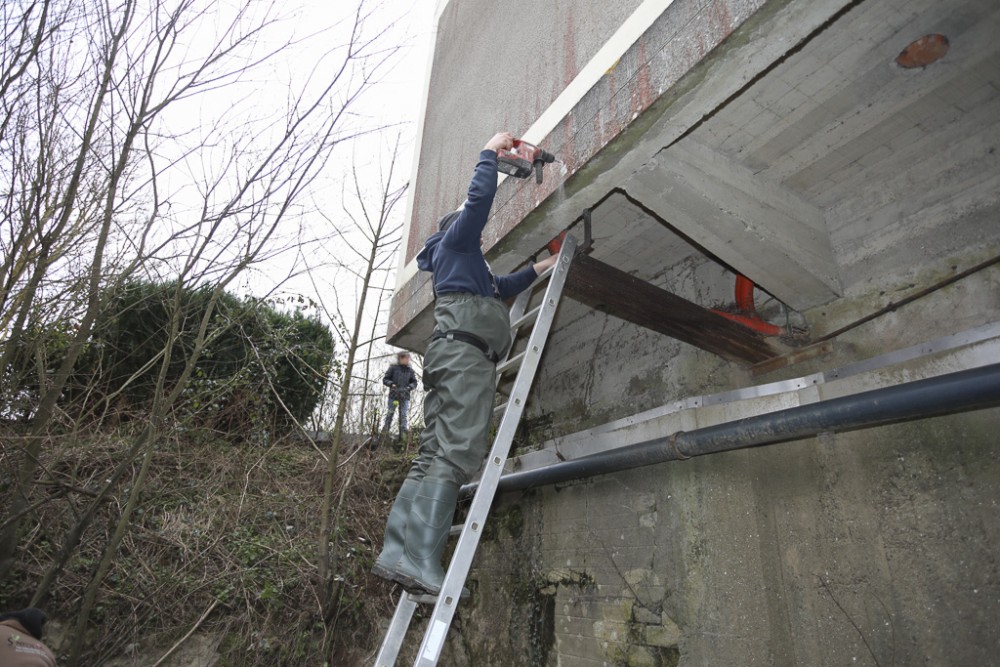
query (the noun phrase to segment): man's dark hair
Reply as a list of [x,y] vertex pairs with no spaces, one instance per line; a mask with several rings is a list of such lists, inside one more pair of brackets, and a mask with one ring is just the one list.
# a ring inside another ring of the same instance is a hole
[[450,225],[459,217],[461,211],[454,211],[444,215],[438,222],[438,231],[442,232],[447,230]]
[[32,607],[13,612],[0,615],[0,621],[9,620],[15,620],[30,634],[36,639],[40,641],[42,639],[43,627],[47,619],[45,612],[40,609]]

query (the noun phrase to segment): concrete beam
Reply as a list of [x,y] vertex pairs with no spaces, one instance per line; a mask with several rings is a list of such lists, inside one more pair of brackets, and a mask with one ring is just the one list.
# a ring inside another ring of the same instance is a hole
[[662,151],[629,178],[624,187],[628,193],[679,231],[781,300],[800,310],[828,302],[840,295],[840,281],[824,216],[821,210],[784,187],[756,175],[746,167],[688,137]]

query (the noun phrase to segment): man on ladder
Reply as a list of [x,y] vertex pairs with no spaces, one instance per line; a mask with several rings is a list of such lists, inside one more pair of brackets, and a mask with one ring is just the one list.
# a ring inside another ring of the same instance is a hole
[[437,229],[417,256],[418,268],[433,273],[435,331],[424,358],[424,429],[420,437],[419,453],[390,510],[382,550],[373,568],[373,574],[400,583],[410,592],[438,595],[445,575],[440,559],[448,536],[460,488],[479,468],[488,446],[488,429],[494,401],[497,361],[505,356],[511,344],[510,317],[503,302],[529,287],[537,277],[556,261],[556,255],[507,275],[494,276],[481,251],[481,235],[488,220],[497,186],[497,151],[512,148],[513,136],[505,132],[494,135],[482,150],[463,207],[440,218]]

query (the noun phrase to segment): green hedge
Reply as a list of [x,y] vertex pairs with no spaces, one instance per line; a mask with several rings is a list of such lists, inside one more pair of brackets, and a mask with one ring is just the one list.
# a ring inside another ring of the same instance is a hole
[[[245,300],[224,292],[216,301],[207,331],[210,339],[172,412],[173,416],[228,431],[243,432],[288,420],[288,413],[299,421],[307,419],[318,404],[330,370],[334,349],[333,335],[327,326],[298,312],[284,313],[261,301]],[[63,398],[68,414],[108,416],[149,411],[152,404],[156,384],[178,303],[180,321],[179,336],[173,341],[165,385],[167,393],[175,387],[194,347],[202,319],[212,300],[212,288],[178,288],[177,284],[136,281],[105,295],[86,350],[81,356]],[[16,368],[7,369],[6,378],[19,378],[18,395],[38,394],[36,354],[26,352],[15,359]],[[26,350],[45,348],[48,368],[56,368],[66,334],[57,337],[51,329],[25,346]]]

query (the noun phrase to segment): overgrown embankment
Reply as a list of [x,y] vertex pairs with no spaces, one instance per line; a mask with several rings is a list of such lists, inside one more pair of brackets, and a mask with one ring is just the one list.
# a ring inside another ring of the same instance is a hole
[[[330,546],[336,589],[327,614],[321,608],[317,564],[319,522],[325,460],[307,441],[287,435],[264,446],[230,442],[209,431],[185,431],[163,439],[154,452],[141,497],[108,576],[104,579],[87,634],[83,665],[152,665],[194,628],[193,635],[179,644],[207,637],[220,666],[356,665],[375,648],[378,621],[392,614],[391,586],[367,574],[381,542],[384,520],[407,461],[405,455],[365,449],[350,457],[357,444],[345,443],[338,472],[339,523]],[[59,556],[59,547],[125,455],[133,435],[121,428],[113,432],[54,437],[45,445],[28,517],[23,526],[15,568],[0,586],[0,609],[25,607]],[[42,605],[53,619],[72,621],[117,523],[139,466],[138,460],[84,531],[81,541],[55,579]],[[0,460],[0,491],[9,499],[14,461],[6,445]],[[55,651],[73,638],[51,635]],[[7,429],[0,440],[15,443],[20,434]]]

